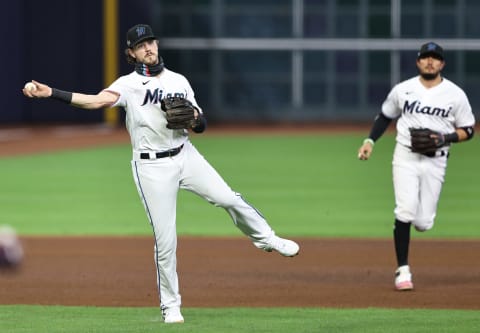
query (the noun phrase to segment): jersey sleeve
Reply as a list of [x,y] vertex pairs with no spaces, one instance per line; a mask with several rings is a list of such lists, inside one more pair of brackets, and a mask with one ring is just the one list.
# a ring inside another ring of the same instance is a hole
[[467,97],[463,90],[460,90],[460,94],[458,103],[457,110],[455,117],[455,127],[470,127],[475,125],[475,118],[473,114],[471,106]]
[[199,113],[203,114],[203,112],[201,108],[199,106],[195,98],[195,95],[193,90],[188,80],[184,77],[182,78],[185,80],[184,85],[185,83],[186,99],[188,100],[196,107]]
[[115,107],[117,106],[121,107],[125,107],[126,103],[126,98],[125,100],[126,95],[127,87],[123,82],[122,78],[118,78],[117,80],[113,82],[110,86],[103,90],[115,93],[118,97],[115,103],[111,105],[111,107]]
[[392,88],[382,105],[381,112],[388,118],[393,119],[398,118],[401,114],[401,110],[398,105],[398,86],[396,86]]

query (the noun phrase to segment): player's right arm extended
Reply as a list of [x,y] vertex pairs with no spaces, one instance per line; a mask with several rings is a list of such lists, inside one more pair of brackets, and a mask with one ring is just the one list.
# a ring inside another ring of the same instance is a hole
[[74,92],[72,95],[70,104],[73,106],[84,109],[97,109],[105,107],[109,107],[115,103],[119,96],[114,93],[109,91],[102,91],[95,95],[83,94]]
[[29,91],[25,89],[23,91],[24,95],[31,98],[52,98],[82,109],[97,109],[113,105],[117,100],[119,96],[113,92],[104,90],[95,95],[64,91],[59,89],[53,88],[47,85],[34,80],[31,81],[35,84],[36,89]]

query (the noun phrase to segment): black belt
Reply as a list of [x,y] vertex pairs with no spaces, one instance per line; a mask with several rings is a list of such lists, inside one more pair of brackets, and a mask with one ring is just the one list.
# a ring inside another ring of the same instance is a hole
[[[182,145],[176,148],[169,150],[161,152],[158,152],[154,153],[157,159],[167,157],[172,157],[178,154],[182,149],[184,145],[182,143]],[[140,159],[150,159],[150,153],[140,153]]]
[[438,150],[436,151],[421,153],[424,155],[428,157],[440,157],[447,156],[448,159],[450,153],[443,150]]
[[[449,151],[444,151],[446,150],[438,149],[440,150],[436,150],[428,152],[418,153],[428,157],[441,157],[446,156],[448,159],[450,155]],[[412,152],[412,147],[408,146],[402,145],[403,146],[410,149]]]

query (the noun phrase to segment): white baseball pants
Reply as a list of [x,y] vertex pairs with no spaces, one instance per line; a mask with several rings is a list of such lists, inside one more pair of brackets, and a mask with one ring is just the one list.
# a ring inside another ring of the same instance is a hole
[[188,140],[179,154],[175,156],[151,160],[138,159],[135,153],[132,162],[133,176],[148,217],[153,229],[155,241],[154,248],[155,261],[157,270],[157,282],[161,306],[166,308],[177,307],[181,305],[177,272],[176,251],[177,244],[176,225],[176,213],[177,195],[180,188],[193,192],[204,198],[213,205],[224,208],[229,214],[238,228],[253,241],[254,245],[261,248],[274,233],[262,215],[239,195],[231,189],[217,172],[204,158]]
[[420,231],[430,230],[433,226],[442,187],[446,171],[448,150],[441,156],[429,157],[416,153],[411,152],[410,148],[397,143],[394,152],[392,166],[393,164],[393,179],[395,199],[395,207],[394,212],[396,219],[405,222],[410,222]]

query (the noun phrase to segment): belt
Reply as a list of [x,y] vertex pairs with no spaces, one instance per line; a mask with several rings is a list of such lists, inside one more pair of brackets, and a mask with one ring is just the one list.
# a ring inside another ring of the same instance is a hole
[[440,157],[447,156],[448,159],[450,153],[444,150],[438,150],[436,151],[435,151],[423,153],[422,154],[428,157]]
[[[184,145],[182,143],[182,145],[176,148],[169,150],[161,152],[157,152],[147,153],[149,152],[140,153],[140,159],[157,159],[167,157],[172,157],[178,154],[182,149]],[[154,157],[151,156],[153,155]]]
[[[437,149],[439,150],[429,151],[431,152],[418,153],[420,154],[431,158],[436,157],[441,157],[446,156],[447,158],[450,156],[450,152],[447,150],[441,149]],[[400,145],[408,149],[413,152],[412,149],[412,147],[401,144]]]

